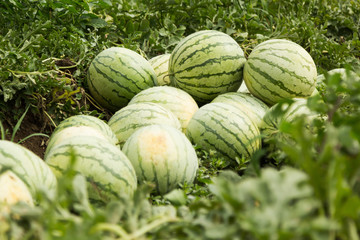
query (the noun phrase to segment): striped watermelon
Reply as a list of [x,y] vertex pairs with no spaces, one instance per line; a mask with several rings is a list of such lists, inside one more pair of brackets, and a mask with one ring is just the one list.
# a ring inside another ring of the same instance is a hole
[[57,145],[50,151],[45,160],[54,172],[57,177],[61,177],[64,171],[69,168],[73,157],[76,159],[72,169],[84,176],[87,180],[88,186],[89,197],[93,202],[104,203],[108,202],[113,199],[117,199],[122,193],[132,195],[137,186],[137,182],[134,169],[128,159],[119,148],[108,142],[96,137],[77,136],[77,137],[68,138]]
[[356,81],[360,82],[360,76],[357,75],[354,71],[345,69],[346,68],[334,68],[336,69],[329,70],[326,74],[326,76],[323,74],[318,75],[316,79],[316,88],[319,89],[324,90],[326,83],[325,84],[326,78],[333,78],[337,73],[341,79],[346,82],[347,79],[352,79]]
[[170,54],[163,54],[158,56],[157,56],[150,59],[149,62],[152,66],[155,72],[157,77],[157,81],[159,86],[168,85],[170,85],[170,79],[168,75],[169,62]]
[[244,68],[244,80],[249,91],[255,96],[267,103],[272,105],[278,102],[282,99],[289,98],[305,98],[310,96],[314,92],[317,70],[314,61],[307,51],[299,45],[291,41],[282,39],[272,39],[264,42],[256,46],[250,54]]
[[103,139],[103,141],[109,141],[109,139],[101,132],[95,128],[87,126],[69,126],[53,133],[50,138],[46,149],[45,152],[44,157],[45,159],[47,155],[52,148],[63,141],[63,140],[77,136],[83,136],[92,137],[94,136]]
[[60,122],[60,123],[54,130],[52,134],[53,135],[62,130],[65,128],[76,126],[86,126],[91,127],[102,132],[111,143],[115,144],[119,143],[115,135],[112,131],[110,127],[102,120],[93,116],[87,115],[74,115]]
[[290,105],[286,103],[282,104],[278,103],[272,106],[266,113],[263,118],[263,120],[260,126],[260,130],[262,134],[264,142],[274,139],[284,141],[290,141],[288,135],[283,133],[281,129],[281,125],[285,123],[291,123],[303,116],[304,116],[309,123],[313,118],[317,116],[316,113],[312,112],[307,106],[307,99],[297,98],[299,99],[293,99],[294,102]]
[[55,176],[51,170],[43,160],[31,151],[24,147],[16,143],[4,140],[0,140],[0,166],[10,167],[13,172],[23,181],[27,184],[31,193],[35,201],[38,193],[42,191],[48,194],[49,197],[54,197],[56,192],[57,186],[57,182]]
[[147,102],[151,102],[156,103],[168,109],[177,117],[180,122],[183,131],[184,133],[187,125],[194,113],[198,110],[198,106],[195,100],[186,92],[180,89],[174,87],[168,86],[157,86],[144,90],[136,95],[129,103],[129,105],[134,103]]
[[237,108],[241,108],[246,114],[248,116],[257,124],[258,127],[262,120],[262,119],[266,112],[269,108],[266,104],[257,98],[249,94],[238,92],[230,92],[228,93],[222,94],[215,98],[212,102],[220,102],[232,105]]
[[95,57],[90,66],[88,72],[87,84],[91,94],[96,101],[102,106],[112,111],[116,111],[127,105],[127,104],[132,97],[142,90],[157,85],[157,77],[150,63],[143,57],[137,53],[129,49],[118,47],[112,47],[101,52]]
[[145,126],[153,124],[164,124],[172,126],[178,129],[181,129],[181,125],[179,121],[173,113],[169,110],[165,108],[158,104],[149,102],[143,103],[134,103],[123,108],[118,111],[109,119],[108,124],[112,130],[115,134],[121,147],[129,137],[138,129]]
[[194,114],[188,125],[186,132],[187,137],[195,144],[206,150],[216,150],[219,156],[234,162],[236,158],[240,158],[242,157],[249,158],[254,152],[260,148],[261,144],[259,129],[255,123],[247,115],[241,108],[237,108],[229,104],[217,102],[204,105]]
[[195,150],[190,142],[182,132],[172,126],[164,125],[150,125],[141,128],[134,133],[126,142],[123,148],[123,152],[128,156],[134,167],[137,175],[138,180],[140,183],[144,181],[155,183],[157,192],[161,194],[165,194],[175,188],[180,184],[188,183],[188,184],[193,182],[198,168],[198,160]]
[[243,68],[246,60],[243,51],[236,41],[227,34],[213,30],[205,30],[191,34],[177,44],[170,57],[169,64],[169,74],[172,84],[184,90],[194,97],[198,103],[205,103],[209,102],[219,94],[232,91],[237,91],[242,82]]
[[9,170],[0,174],[0,213],[9,212],[9,207],[19,202],[23,202],[29,204],[27,205],[33,206],[34,204],[32,196],[26,184],[15,174]]

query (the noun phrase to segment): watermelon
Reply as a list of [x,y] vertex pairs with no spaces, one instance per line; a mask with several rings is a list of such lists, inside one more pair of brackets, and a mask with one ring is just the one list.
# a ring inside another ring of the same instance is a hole
[[150,63],[143,57],[137,53],[129,49],[118,47],[112,47],[101,52],[94,58],[88,70],[87,84],[93,98],[103,107],[111,111],[116,111],[125,106],[126,106],[132,97],[142,90],[157,85],[157,77]]
[[243,69],[246,60],[243,51],[239,45],[233,38],[226,34],[215,30],[203,30],[189,35],[177,44],[175,48],[172,52],[169,61],[169,75],[171,84],[189,93],[199,104],[208,103],[218,95],[226,92],[237,91],[242,83]]
[[0,166],[8,167],[23,181],[27,184],[31,193],[35,201],[39,192],[44,191],[50,198],[55,196],[57,188],[57,182],[55,176],[51,170],[45,162],[39,157],[34,153],[26,148],[16,143],[5,140],[0,140]]
[[186,136],[190,139],[192,143],[208,151],[215,150],[219,156],[235,163],[235,158],[248,158],[261,147],[260,133],[258,128],[254,121],[250,118],[247,115],[243,108],[237,108],[229,104],[218,102],[203,105],[194,115],[187,127],[186,132]]
[[360,82],[360,77],[354,71],[345,69],[346,68],[336,68],[331,70],[330,70],[325,74],[321,74],[317,76],[316,81],[316,88],[320,90],[320,89],[323,90],[325,89],[326,82],[325,84],[326,79],[325,75],[328,77],[326,78],[331,78],[338,74],[341,79],[346,82],[348,82],[345,80],[349,79],[356,80],[354,81]]
[[27,205],[33,206],[34,204],[32,196],[29,189],[25,183],[12,171],[8,170],[0,174],[0,212],[8,212],[10,206],[15,204],[19,202],[23,202],[29,204]]
[[180,89],[174,87],[168,86],[156,86],[142,91],[133,97],[129,104],[144,102],[151,102],[156,103],[168,109],[177,117],[180,122],[182,130],[184,133],[188,123],[193,115],[199,108],[195,100],[186,92]]
[[163,107],[159,104],[148,102],[143,103],[134,103],[127,106],[123,108],[118,111],[109,119],[108,124],[112,130],[115,134],[121,147],[129,137],[133,133],[138,129],[144,126],[155,124],[164,124],[168,125],[173,126],[178,129],[181,129],[181,125],[179,121],[173,113],[169,110]]
[[133,167],[128,159],[120,149],[114,145],[97,137],[78,136],[62,140],[58,145],[54,146],[45,159],[46,162],[54,172],[59,179],[71,165],[74,158],[73,170],[86,178],[88,187],[89,199],[95,203],[106,203],[113,199],[117,199],[123,194],[132,195],[137,187],[136,175]]
[[250,93],[270,105],[272,105],[283,99],[290,98],[307,98],[312,94],[315,88],[315,83],[317,75],[317,71],[315,63],[309,53],[299,45],[291,41],[283,39],[273,39],[263,42],[256,46],[250,54],[244,68],[244,80]]
[[288,142],[293,140],[290,139],[288,134],[282,132],[281,128],[282,124],[291,123],[303,116],[308,123],[318,115],[311,111],[307,106],[307,99],[298,98],[293,100],[293,104],[292,102],[290,106],[287,102],[282,104],[278,103],[272,106],[266,113],[263,118],[263,120],[260,125],[260,130],[262,134],[264,142],[268,142],[270,140],[275,139],[278,141]]
[[86,126],[91,127],[101,132],[108,140],[110,142],[116,145],[118,141],[115,135],[105,121],[102,120],[93,116],[87,115],[74,115],[70,117],[60,122],[60,123],[54,130],[52,134],[53,135],[54,135],[59,131],[63,130],[65,128],[76,126]]
[[149,61],[155,72],[157,77],[157,81],[159,86],[168,85],[170,85],[170,79],[168,75],[169,62],[170,54],[164,54],[153,57]]
[[248,116],[259,126],[262,120],[262,119],[266,112],[269,108],[266,104],[257,98],[249,94],[238,92],[231,92],[223,94],[222,94],[215,98],[212,102],[220,102],[232,105],[236,107],[237,108],[241,108],[246,114]]
[[74,137],[75,136],[86,136],[91,137],[95,136],[99,138],[101,138],[105,141],[109,141],[109,139],[100,131],[95,128],[87,126],[70,126],[59,130],[52,134],[49,140],[44,156],[46,158],[47,155],[50,150],[55,146],[60,143],[65,139]]
[[181,131],[171,126],[165,125],[155,125],[157,124],[143,127],[139,129],[129,137],[124,146],[123,151],[128,157],[135,169],[138,181],[141,183],[144,181],[155,183],[157,193],[164,194],[174,189],[180,184],[189,184],[193,182],[198,168],[198,161],[196,153],[191,143]]

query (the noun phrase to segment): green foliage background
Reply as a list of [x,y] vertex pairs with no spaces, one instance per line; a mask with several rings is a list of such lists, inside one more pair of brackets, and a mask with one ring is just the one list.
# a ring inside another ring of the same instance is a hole
[[0,239],[283,239],[360,239],[360,83],[351,77],[327,76],[326,71],[342,66],[360,73],[360,2],[353,0],[290,0],[286,1],[274,0],[131,0],[127,1],[117,0],[9,0],[0,2],[0,120],[10,122],[18,120],[29,104],[33,114],[52,125],[73,114],[91,114],[105,119],[111,114],[96,106],[86,91],[86,71],[91,61],[101,50],[113,46],[123,46],[137,51],[148,59],[161,53],[169,53],[182,38],[193,32],[204,29],[215,29],[231,35],[242,47],[247,56],[258,43],[271,38],[287,38],[302,45],[313,57],[319,73],[326,73],[325,86],[320,90],[320,94],[309,99],[308,106],[320,114],[323,118],[314,120],[312,134],[305,130],[307,125],[303,119],[291,124],[281,125],[279,131],[295,139],[295,145],[280,140],[276,137],[251,159],[240,159],[238,168],[230,167],[228,163],[210,153],[198,150],[201,166],[195,184],[170,193],[164,197],[151,195],[151,186],[142,186],[132,198],[125,197],[102,208],[97,208],[88,202],[84,179],[70,172],[64,178],[56,200],[48,199],[45,192],[38,207],[15,206],[11,215],[0,218]]

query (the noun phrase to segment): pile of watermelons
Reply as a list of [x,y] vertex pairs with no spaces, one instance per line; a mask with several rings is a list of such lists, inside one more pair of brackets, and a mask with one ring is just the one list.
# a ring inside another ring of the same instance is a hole
[[[56,179],[69,169],[85,176],[89,190],[89,197],[93,202],[106,203],[124,193],[132,194],[139,184],[145,181],[155,183],[156,193],[165,194],[181,184],[192,183],[196,176],[199,164],[194,145],[209,151],[215,150],[218,156],[226,159],[236,165],[240,158],[248,159],[259,150],[269,136],[277,134],[279,125],[285,121],[290,122],[301,116],[311,119],[317,116],[306,106],[306,98],[318,93],[316,87],[321,87],[323,76],[317,76],[317,71],[314,61],[304,48],[291,41],[276,39],[266,41],[256,46],[246,60],[240,45],[228,35],[214,30],[207,30],[194,33],[180,41],[171,54],[161,55],[149,60],[129,49],[118,47],[113,47],[100,52],[93,60],[88,70],[88,88],[96,103],[113,113],[108,123],[92,116],[76,115],[65,120],[58,125],[51,137],[46,150],[44,161],[28,150],[12,142],[0,141],[0,166],[12,168],[0,176],[0,200],[12,204],[20,199],[32,205],[37,200],[38,192],[45,189],[51,196],[57,189]],[[281,115],[278,114],[278,103],[285,99],[292,99],[294,103],[288,105]],[[344,69],[335,69],[329,74],[348,74]]]

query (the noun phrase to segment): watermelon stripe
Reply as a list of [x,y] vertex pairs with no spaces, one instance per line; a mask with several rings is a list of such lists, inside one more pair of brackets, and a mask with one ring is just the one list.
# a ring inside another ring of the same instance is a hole
[[[216,139],[221,140],[228,148],[232,150],[238,155],[242,155],[242,153],[232,144],[228,141],[222,135],[212,128],[208,127],[209,126],[205,122],[198,119],[194,119],[195,121],[205,128],[207,133],[213,133],[211,134],[215,135]],[[249,156],[251,155],[247,148],[245,146],[243,142],[237,135],[232,132],[228,130],[228,128],[224,126],[221,122],[211,117],[211,120],[215,122],[223,128],[226,132],[235,137],[235,139],[239,141],[239,142],[246,151]],[[230,158],[231,158],[227,153],[225,154]],[[220,148],[216,147],[217,150],[220,150],[218,149]],[[204,139],[204,141],[207,141],[207,139]]]
[[[139,163],[138,163],[137,167],[138,166],[141,172],[141,176],[147,176],[143,167],[143,159],[141,154],[137,154],[137,158]],[[137,150],[136,151],[137,153],[141,153],[140,144],[137,145],[133,142],[131,141],[134,139],[130,138],[130,146],[137,146]]]
[[[254,105],[259,106],[262,104],[258,103],[257,99],[252,101],[250,101],[250,97],[246,97],[243,95],[236,92],[235,93],[231,92],[218,96],[221,97],[223,99],[228,100],[223,103],[227,103],[233,101],[236,103],[238,99],[239,103],[241,101],[245,102],[240,104],[244,106],[244,107],[252,111],[252,112],[258,119],[262,119],[263,115],[258,111],[253,111],[250,107]],[[213,102],[215,102],[214,100]]]
[[[280,52],[286,52],[289,54],[293,54],[300,58],[307,63],[311,65],[313,64],[313,62],[309,60],[309,59],[305,57],[297,51],[286,48],[273,48],[269,47],[269,45],[276,44],[282,44],[282,42],[275,42],[270,44],[267,44],[265,48],[262,48],[261,49],[260,44],[258,49],[255,49],[256,52],[270,52],[271,56],[272,54],[273,56],[274,52],[282,51]],[[299,47],[299,45],[295,43],[290,43],[296,46],[294,47]],[[280,58],[283,58],[283,56],[280,56]],[[291,60],[288,62],[292,62]]]
[[[129,105],[128,109],[127,107],[126,107],[120,110],[118,113],[114,114],[112,120],[111,118],[111,122],[109,119],[109,125],[113,125],[112,124],[132,116],[152,116],[156,114],[157,115],[163,116],[165,117],[169,115],[170,114],[166,111],[160,111],[157,109],[153,108],[149,110],[148,108],[141,108],[137,106],[136,105],[136,109],[134,105]],[[134,106],[132,107],[129,106]]]
[[[200,93],[196,95],[196,100],[200,102],[207,102],[209,99],[209,97],[215,97],[219,95],[219,91],[215,89],[213,90],[215,91],[210,91],[208,90],[210,89],[206,88],[203,90],[202,90],[199,88],[189,88],[185,85],[181,83],[179,83],[179,87],[190,93],[191,94],[198,93]],[[223,91],[226,92],[233,86],[229,86],[228,88]],[[203,95],[205,97],[200,96],[199,94]]]
[[[106,97],[102,95],[103,94],[99,92],[97,87],[94,85],[93,81],[89,81],[88,83],[90,90],[91,88],[93,92],[92,95],[96,96],[96,99],[102,101],[106,102],[111,108],[117,108],[117,107],[110,98],[106,98]],[[126,101],[128,101],[128,99],[127,98],[123,96],[119,96],[118,92],[117,95],[118,96],[122,98]]]
[[[189,86],[193,87],[197,87],[216,88],[227,86],[232,86],[235,84],[232,82],[230,82],[226,84],[220,84],[215,86],[211,86],[214,84],[211,84],[212,82],[208,80],[209,81],[202,84],[190,83],[181,80],[186,79],[193,79],[197,81],[203,81],[203,79],[208,79],[212,77],[223,76],[229,75],[232,76],[235,74],[239,73],[239,71],[238,69],[233,71],[227,71],[229,72],[224,71],[216,73],[200,74],[193,76],[186,76],[176,77],[177,81],[177,82],[185,84],[185,83]],[[239,78],[239,83],[241,80],[241,78]]]
[[[205,47],[198,49],[197,49],[186,56],[184,56],[178,64],[178,65],[182,65],[186,63],[185,62],[189,60],[190,62],[192,57],[197,55],[200,52],[206,52],[213,48],[220,47],[237,46],[239,45],[235,42],[217,42],[215,43],[206,45]],[[229,59],[231,60],[236,59],[243,58],[243,56],[237,55],[235,56],[221,56],[221,58],[213,58],[206,61],[203,64],[199,65],[198,66],[198,67],[202,67],[205,66],[210,63],[218,63],[221,61],[227,60]]]
[[[123,88],[127,91],[134,95],[143,89],[136,84],[136,82],[134,81],[126,75],[122,73],[110,66],[104,63],[100,62],[101,58],[108,58],[107,56],[103,57],[98,56],[100,57],[94,59],[94,63],[93,65],[97,72],[100,74],[111,83]],[[112,77],[108,76],[109,75],[101,71],[97,65],[97,64],[101,65],[106,68],[108,68],[113,72],[125,79],[136,86],[137,88],[137,92],[135,89],[135,91],[131,89],[128,86],[130,85],[125,85],[118,81],[114,81]],[[119,59],[122,64],[125,65],[122,67],[127,67],[124,62],[120,59]],[[145,79],[137,70],[136,72],[144,79]]]
[[155,162],[151,162],[152,170],[153,175],[154,173],[154,178],[150,181],[154,181],[156,185],[157,191],[161,192],[160,189],[160,185],[159,180],[157,174],[156,167],[154,163]]
[[[313,86],[313,84],[312,84],[308,81],[306,77],[302,77],[298,75],[293,71],[290,71],[285,68],[280,66],[276,64],[272,61],[270,61],[266,59],[255,57],[253,57],[251,61],[255,61],[257,60],[261,62],[266,63],[275,68],[277,68],[281,70],[282,72],[287,74],[294,78],[298,79],[301,82],[306,85]],[[284,59],[284,57],[280,57],[278,58]],[[272,56],[277,56],[274,54],[272,54]],[[254,65],[257,65],[255,62]],[[255,69],[253,70],[258,70],[256,69]]]
[[[195,33],[190,36],[189,36],[183,41],[179,43],[181,45],[177,45],[180,47],[176,47],[172,53],[173,56],[178,56],[174,59],[171,56],[170,60],[171,62],[170,66],[171,65],[177,64],[177,60],[178,61],[180,56],[189,49],[195,46],[201,42],[202,41],[213,38],[223,38],[224,36],[224,34],[223,33],[213,34],[206,36],[204,36],[204,32],[200,32],[202,31]],[[187,47],[182,47],[191,41],[197,38],[199,36],[201,36],[201,38],[197,40],[193,43],[186,46]]]
[[[148,87],[152,87],[153,85],[157,85],[157,81],[153,73],[149,71],[149,68],[144,68],[141,62],[137,61],[132,55],[133,54],[123,53],[124,57],[125,58],[119,58],[120,63],[124,65],[123,66],[137,73],[143,80],[142,84],[143,83],[145,83]],[[133,67],[128,65],[127,62],[129,62],[136,63],[136,68]],[[138,82],[132,81],[137,86],[139,90],[143,90],[143,87],[139,87],[136,83]],[[152,83],[153,84],[149,85],[147,79],[149,79],[149,77],[152,81]],[[122,61],[125,59],[128,61],[126,62]],[[142,74],[145,72],[147,75]],[[139,71],[140,69],[141,71],[141,72]]]
[[[268,54],[279,59],[284,60],[291,64],[293,63],[293,59],[292,61],[289,57],[282,55],[275,54],[280,51],[283,52],[281,53],[285,52],[289,54],[291,53],[295,55],[297,56],[295,57],[300,57],[303,61],[307,62],[309,65],[302,64],[301,67],[303,67],[307,69],[309,71],[311,68],[312,63],[307,59],[304,56],[300,55],[299,54],[297,51],[293,51],[289,49],[265,49],[257,52],[267,52],[267,50],[270,52]],[[272,61],[269,62],[273,63]],[[263,58],[262,60],[264,60]],[[271,51],[272,50],[274,51]]]
[[[91,183],[92,186],[96,185],[96,189],[98,189],[97,193],[102,197],[100,198],[106,198],[104,194],[101,191],[101,189],[105,189],[105,190],[107,194],[109,193],[115,197],[118,197],[120,193],[116,191],[113,190],[112,187],[111,183],[104,184],[95,180],[92,176],[87,176],[85,177],[87,181],[87,182]],[[128,187],[128,184],[127,185]]]
[[[235,112],[233,112],[231,113],[241,119],[241,123],[239,122],[232,122],[229,124],[233,126],[238,129],[239,129],[240,135],[244,137],[246,140],[246,141],[250,143],[253,139],[249,139],[248,136],[249,135],[244,133],[244,132],[240,125],[244,124],[249,125],[242,115]],[[227,119],[227,116],[225,116],[220,113],[221,109],[219,109],[219,112],[215,111],[214,112],[215,115],[219,115],[217,119],[211,119],[214,120],[216,122],[218,122],[220,126],[222,126],[226,131],[232,135],[236,136],[236,138],[246,150],[247,152],[248,150],[248,149],[245,144],[244,146],[242,139],[238,138],[238,135],[234,133],[227,127],[223,125],[221,120],[217,120],[220,119]],[[253,128],[249,127],[248,129],[249,129],[253,137],[257,135],[253,132]],[[253,145],[250,145],[254,153],[255,150]],[[254,125],[250,118],[249,119],[253,125]]]
[[[25,165],[22,164],[21,160],[14,156],[16,155],[12,154],[9,154],[9,153],[5,151],[1,151],[4,149],[0,149],[0,154],[3,156],[7,159],[11,159],[14,163],[15,164],[6,164],[5,162],[4,166],[6,166],[12,168],[15,166],[18,168],[21,168],[22,170],[21,174],[17,174],[21,180],[22,180],[28,185],[29,185],[27,180],[29,179],[24,179],[24,176],[28,169],[29,168],[25,169]],[[33,168],[35,172],[37,169],[34,165]],[[19,173],[19,171],[15,171],[18,173]],[[39,175],[34,175],[37,176],[41,176]]]
[[[301,91],[298,93],[286,87],[283,82],[281,82],[275,79],[270,75],[266,72],[261,70],[260,68],[256,67],[257,65],[250,62],[248,62],[248,63],[251,68],[251,70],[262,76],[262,77],[266,79],[272,84],[275,86],[279,87],[282,90],[288,93],[296,96],[303,97],[307,96],[308,95],[304,95]],[[253,79],[255,80],[253,81],[258,82],[256,78]],[[275,91],[271,91],[272,93]],[[278,93],[277,95],[280,96]],[[273,94],[275,95],[277,94]]]
[[[76,156],[87,160],[88,161],[88,165],[94,164],[95,163],[99,165],[99,169],[100,168],[107,170],[105,171],[110,173],[118,179],[126,183],[126,187],[130,185],[128,181],[112,169],[102,163],[102,161],[99,161],[99,159],[95,157],[87,155],[81,155],[80,153],[76,153]],[[69,148],[74,147],[74,145],[70,144],[65,144],[58,148],[60,149],[64,149],[64,151],[59,153],[59,149],[55,154],[51,155],[54,157],[61,156],[71,157],[73,155],[69,152]],[[91,149],[95,146],[91,146],[80,144],[75,145],[86,149]],[[124,164],[124,165],[133,176],[134,176],[132,171],[130,167],[128,165]],[[100,151],[105,154],[103,155],[111,153],[109,152],[111,151]],[[50,161],[49,166],[54,167],[55,167]],[[124,163],[120,161],[119,161],[118,160],[119,164]],[[94,162],[90,162],[91,159]],[[100,147],[99,150],[101,150]]]
[[[278,93],[271,90],[267,85],[263,84],[262,84],[258,81],[256,81],[256,79],[248,70],[246,74],[247,74],[252,77],[253,81],[249,83],[250,82],[246,81],[246,85],[247,87],[250,91],[253,94],[257,97],[260,97],[261,95],[261,99],[267,102],[273,102],[273,100],[268,97],[264,94],[265,89],[266,90],[270,92],[270,95],[279,97],[279,98],[281,97]],[[261,86],[258,88],[255,87],[252,85],[256,84],[257,83]],[[261,89],[261,92],[258,91],[258,89]]]

